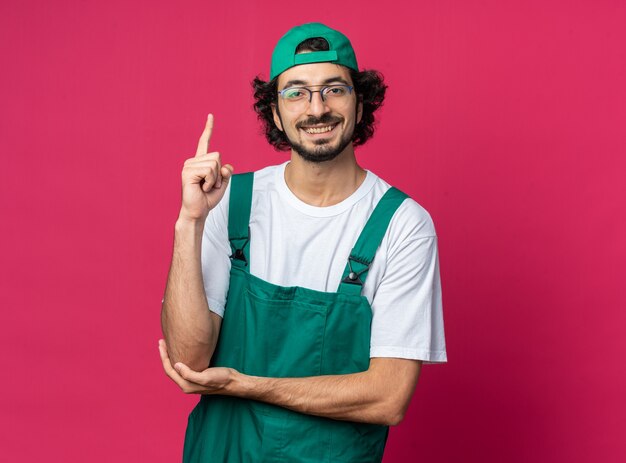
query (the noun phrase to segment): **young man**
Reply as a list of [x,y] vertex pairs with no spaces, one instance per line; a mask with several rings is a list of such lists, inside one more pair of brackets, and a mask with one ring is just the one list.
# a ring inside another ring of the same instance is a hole
[[163,305],[162,320],[165,339],[159,346],[165,372],[187,393],[203,394],[190,417],[185,442],[184,461],[311,461],[373,462],[381,461],[389,426],[401,422],[418,379],[422,362],[446,362],[435,229],[426,210],[356,162],[353,146],[364,143],[373,133],[374,113],[382,103],[386,87],[377,71],[359,71],[353,48],[344,34],[317,23],[295,27],[279,40],[273,54],[269,83],[255,78],[255,108],[264,124],[268,141],[278,149],[291,149],[291,161],[250,174],[234,175],[231,165],[222,165],[219,153],[208,152],[213,120],[209,115],[195,157],[186,161],[182,172],[183,196],[181,211],[176,224],[174,251]]

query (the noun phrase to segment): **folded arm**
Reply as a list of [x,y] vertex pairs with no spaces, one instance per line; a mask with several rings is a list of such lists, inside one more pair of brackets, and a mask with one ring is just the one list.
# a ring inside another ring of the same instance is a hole
[[407,409],[418,379],[422,361],[392,358],[372,358],[368,370],[360,373],[296,378],[270,378],[245,375],[230,368],[215,367],[198,372],[181,363],[176,363],[173,369],[164,342],[160,342],[161,357],[166,374],[186,393],[227,395],[260,401],[290,409],[301,413],[342,420],[390,425],[396,425],[402,420]]

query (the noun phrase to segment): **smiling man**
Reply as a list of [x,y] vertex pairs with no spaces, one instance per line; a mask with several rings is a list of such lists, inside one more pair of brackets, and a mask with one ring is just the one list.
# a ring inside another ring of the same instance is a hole
[[209,116],[195,156],[185,162],[182,174],[183,201],[175,229],[174,251],[163,304],[162,321],[166,341],[159,342],[163,368],[185,393],[201,394],[201,399],[189,418],[183,459],[188,462],[288,461],[293,462],[379,462],[382,458],[389,427],[403,420],[424,362],[446,362],[436,234],[428,213],[413,200],[358,164],[353,148],[366,142],[374,133],[374,114],[383,102],[386,87],[377,71],[360,71],[351,43],[344,35],[317,22],[295,27],[280,39],[273,53],[269,82],[254,79],[255,107],[269,143],[279,150],[291,150],[291,161],[253,173],[234,175],[231,165],[221,163],[220,153],[208,152],[214,117]]

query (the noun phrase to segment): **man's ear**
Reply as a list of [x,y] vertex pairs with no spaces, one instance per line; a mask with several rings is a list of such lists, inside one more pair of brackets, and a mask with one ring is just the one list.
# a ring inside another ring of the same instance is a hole
[[275,103],[272,103],[271,105],[273,116],[273,117],[275,124],[280,131],[283,131],[282,122],[280,118],[280,116],[278,112],[278,109]]
[[359,99],[357,107],[357,120],[356,122],[357,124],[361,122],[363,113],[363,104],[362,97],[359,97]]

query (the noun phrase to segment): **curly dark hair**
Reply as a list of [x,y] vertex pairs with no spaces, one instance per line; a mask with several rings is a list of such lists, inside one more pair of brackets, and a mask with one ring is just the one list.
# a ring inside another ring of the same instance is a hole
[[[373,136],[375,129],[375,120],[374,113],[383,103],[387,86],[381,73],[374,70],[355,71],[350,69],[350,74],[358,100],[363,103],[363,111],[361,120],[355,127],[352,141],[355,147],[361,145]],[[252,82],[255,102],[253,106],[258,118],[262,123],[265,135],[269,143],[276,149],[282,151],[289,150],[291,146],[283,131],[279,130],[274,122],[272,108],[277,102],[277,84],[278,76],[268,82],[264,81],[257,76]],[[322,38],[312,38],[304,41],[296,48],[296,53],[308,51],[326,51],[330,49],[326,40]]]

